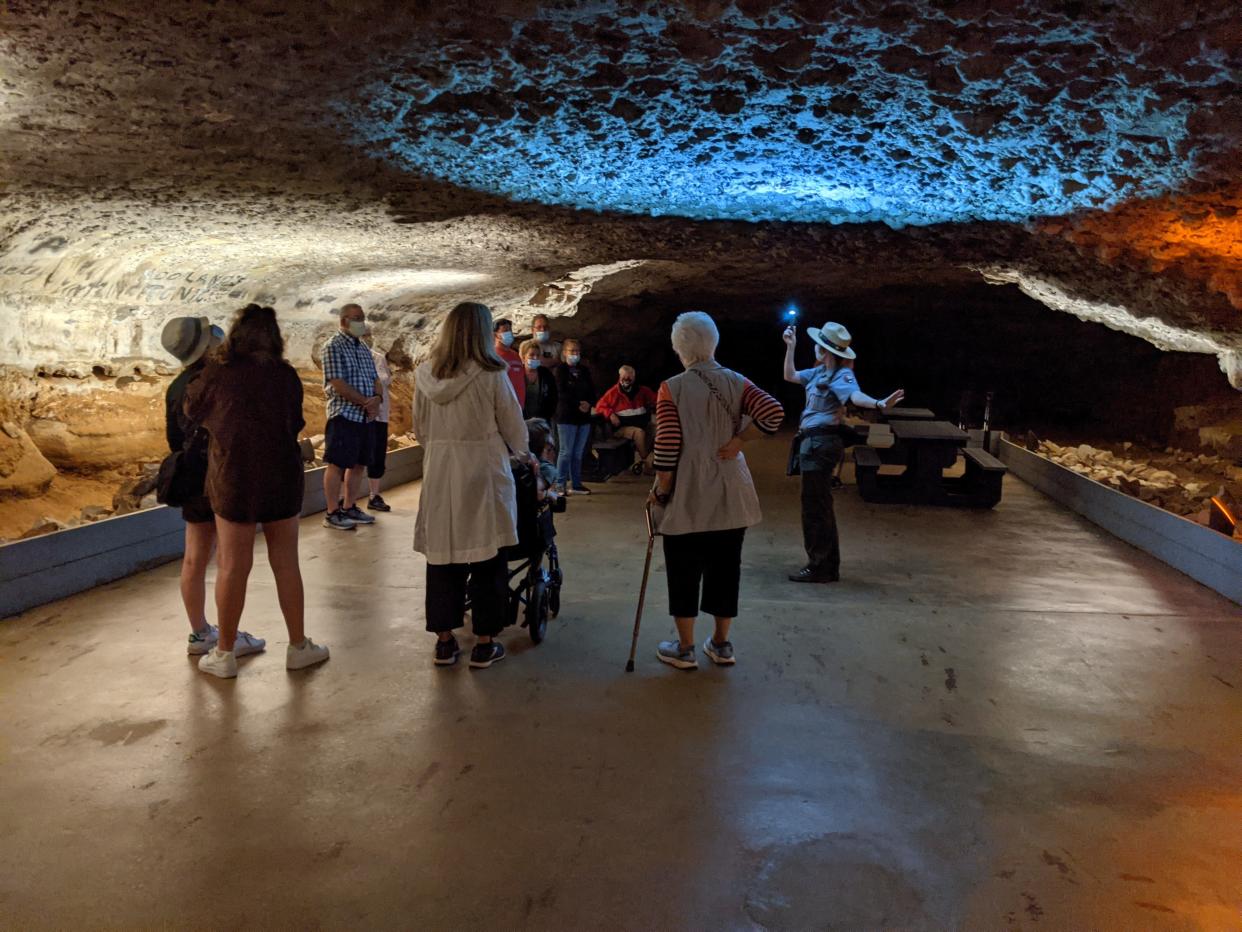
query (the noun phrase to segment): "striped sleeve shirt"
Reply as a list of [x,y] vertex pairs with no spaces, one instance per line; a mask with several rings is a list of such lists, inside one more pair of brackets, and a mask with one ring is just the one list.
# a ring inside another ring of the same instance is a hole
[[[675,471],[680,457],[682,442],[682,432],[679,412],[666,383],[662,383],[657,396],[656,423],[653,464],[656,471]],[[756,386],[749,380],[744,380],[744,388],[741,401],[742,413],[752,419],[756,427],[765,434],[775,433],[779,429],[784,414],[782,406],[775,398]]]

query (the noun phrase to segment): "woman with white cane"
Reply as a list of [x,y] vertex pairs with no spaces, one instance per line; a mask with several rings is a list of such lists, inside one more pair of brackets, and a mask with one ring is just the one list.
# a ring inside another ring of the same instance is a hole
[[659,643],[657,659],[679,669],[696,669],[694,625],[700,609],[715,617],[714,634],[703,642],[704,653],[719,666],[736,662],[728,631],[737,614],[742,548],[745,530],[762,520],[757,495],[741,449],[744,442],[761,433],[774,434],[783,419],[782,405],[743,376],[716,363],[714,356],[720,334],[710,315],[690,311],[677,317],[671,332],[671,342],[686,371],[660,385],[657,401],[654,465],[658,477],[647,501],[653,516],[655,529],[663,538],[669,593],[669,611],[676,623],[678,639]]

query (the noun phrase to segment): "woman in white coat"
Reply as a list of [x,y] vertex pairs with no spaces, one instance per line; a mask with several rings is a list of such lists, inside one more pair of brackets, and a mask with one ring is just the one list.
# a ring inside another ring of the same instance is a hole
[[428,630],[437,634],[435,665],[453,665],[461,651],[452,632],[463,625],[467,591],[471,601],[472,623],[477,642],[471,653],[470,667],[485,668],[504,658],[504,647],[494,639],[504,626],[508,577],[503,548],[517,543],[515,488],[509,463],[510,454],[529,459],[527,434],[521,411],[504,363],[493,350],[491,311],[483,304],[468,302],[457,305],[448,315],[429,357],[415,372],[413,432],[424,449],[423,480],[415,528],[414,549],[427,557],[426,611]]

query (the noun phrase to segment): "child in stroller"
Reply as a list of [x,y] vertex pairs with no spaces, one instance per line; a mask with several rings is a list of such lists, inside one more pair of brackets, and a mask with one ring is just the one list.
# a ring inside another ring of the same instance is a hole
[[523,462],[511,461],[517,496],[518,545],[506,549],[511,584],[508,608],[508,624],[515,624],[520,609],[525,606],[522,623],[534,643],[541,643],[546,633],[548,619],[558,616],[563,578],[556,546],[553,513],[564,512],[567,501],[556,492],[556,450],[550,425],[543,419],[531,419],[526,422],[531,453],[541,462],[538,474]]

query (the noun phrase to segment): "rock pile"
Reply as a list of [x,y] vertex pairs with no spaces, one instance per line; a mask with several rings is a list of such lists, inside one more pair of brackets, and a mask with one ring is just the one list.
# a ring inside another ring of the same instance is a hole
[[1125,441],[1114,451],[1085,444],[1062,446],[1047,440],[1039,441],[1037,452],[1067,468],[1141,500],[1176,514],[1198,519],[1205,510],[1209,499],[1214,496],[1228,496],[1242,503],[1242,468],[1219,456],[1192,453],[1170,448],[1158,453]]

